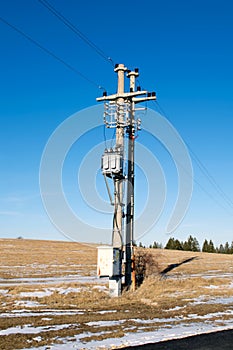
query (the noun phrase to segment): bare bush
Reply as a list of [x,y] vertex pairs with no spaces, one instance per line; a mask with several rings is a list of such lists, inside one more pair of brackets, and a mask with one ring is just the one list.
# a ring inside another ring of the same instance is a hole
[[148,250],[144,249],[137,249],[135,252],[135,261],[136,281],[136,286],[140,286],[146,277],[153,275],[157,275],[159,272],[159,266],[155,255],[149,252]]

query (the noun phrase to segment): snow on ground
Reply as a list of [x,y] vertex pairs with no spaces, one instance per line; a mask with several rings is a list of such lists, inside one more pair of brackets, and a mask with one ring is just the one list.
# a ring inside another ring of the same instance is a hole
[[91,322],[91,321],[86,323],[86,325],[93,327],[110,327],[116,325],[122,324],[123,323],[127,321],[125,320],[115,320],[113,321],[95,321]]
[[[226,272],[222,273],[222,271],[212,270],[214,271],[208,271],[208,274],[204,273],[199,273],[189,274],[183,273],[181,277],[179,274],[179,278],[193,278],[191,277],[196,278],[198,277],[207,279],[216,278],[233,278],[233,272]],[[167,278],[177,278],[177,276],[167,276]]]
[[33,312],[32,311],[24,310],[20,309],[22,310],[14,310],[10,312],[2,313],[0,313],[0,317],[2,318],[15,317],[24,317],[43,316],[55,316],[74,315],[78,315],[83,314],[87,311],[85,310],[59,310],[54,309],[50,310],[49,309],[43,310],[43,309],[39,311]]
[[[202,316],[195,314],[190,314],[186,316],[179,317],[157,318],[147,320],[138,318],[107,321],[86,322],[87,325],[93,327],[93,332],[78,334],[71,337],[61,338],[55,338],[62,344],[56,344],[48,345],[45,349],[58,350],[87,349],[93,350],[96,349],[113,349],[117,347],[142,345],[143,344],[181,338],[193,335],[224,330],[229,329],[233,329],[233,310],[229,310],[222,312],[210,313]],[[72,327],[78,327],[78,324],[65,324],[34,327],[29,324],[19,327],[13,327],[0,331],[0,335],[29,333],[36,334],[43,333],[50,330],[57,330]],[[113,332],[108,330],[101,330],[101,328],[114,326],[125,323],[124,331],[125,335],[120,338],[109,338],[98,341],[90,339],[94,336],[105,335]],[[145,332],[144,328],[154,323],[159,323],[157,330]],[[127,321],[133,321],[142,326],[138,327],[132,326],[127,328]],[[31,347],[30,350],[44,350],[44,346],[35,348]],[[44,316],[58,314],[51,310],[51,313],[43,313]],[[80,310],[73,310],[74,314],[80,312]],[[228,320],[224,320],[223,316],[228,316]],[[96,332],[97,327],[100,327],[100,331]],[[69,311],[63,310],[64,314]],[[175,323],[180,320],[179,324]],[[39,337],[38,342],[42,339]]]
[[[34,291],[20,292],[17,297],[21,299],[19,300],[15,300],[13,305],[19,307],[17,306],[28,308],[41,307],[46,306],[41,304],[40,305],[39,301],[26,300],[26,298],[37,298],[39,299],[47,296],[51,296],[53,293],[57,293],[61,295],[67,295],[70,293],[79,293],[85,290],[89,290],[90,288],[97,289],[101,291],[108,291],[107,287],[103,285],[95,285],[91,287],[85,287],[85,285],[82,285],[82,287],[50,287],[33,290]],[[11,293],[12,292],[7,289],[0,289],[0,296],[6,296],[11,297]],[[0,317],[5,317],[4,314],[0,314]],[[102,283],[104,281],[102,280],[98,280],[98,282]],[[14,285],[14,282],[9,285]],[[93,282],[94,284],[94,279]]]
[[91,276],[71,275],[66,275],[68,276],[54,277],[47,277],[39,278],[35,277],[29,278],[15,278],[11,279],[7,278],[0,278],[0,286],[3,287],[16,286],[20,285],[39,284],[52,284],[76,282],[79,283],[89,284],[93,283],[104,284],[108,282],[108,278],[101,278],[101,279],[96,276]]
[[104,310],[100,311],[97,311],[97,313],[102,314],[111,313],[115,313],[118,311],[116,310]]
[[[167,340],[184,338],[188,336],[225,330],[228,329],[233,329],[233,324],[231,319],[231,323],[224,326],[213,325],[204,323],[198,323],[184,324],[176,325],[172,327],[166,326],[152,332],[136,332],[126,333],[123,337],[119,338],[110,338],[99,341],[82,342],[82,338],[84,337],[93,336],[90,332],[84,335],[83,334],[72,337],[72,342],[70,338],[60,338],[58,339],[64,343],[62,344],[50,345],[45,348],[52,350],[62,350],[85,349],[95,350],[106,349],[113,349],[117,347],[128,346],[135,346],[142,345],[148,343],[154,343]],[[42,347],[30,348],[30,350],[44,350],[44,346]],[[101,335],[103,332],[95,334],[96,335]]]
[[59,287],[57,288],[47,288],[42,291],[36,290],[38,291],[26,292],[20,292],[19,295],[21,297],[33,297],[42,298],[47,296],[51,296],[54,292],[58,292],[60,294],[66,295],[70,293],[78,293],[86,289],[85,287],[79,288],[75,288],[71,287],[65,288]]
[[8,292],[8,290],[4,289],[0,289],[0,295],[6,295]]
[[[164,318],[156,318],[147,320],[138,318],[127,320],[127,319],[107,321],[88,322],[85,324],[93,328],[93,332],[83,333],[70,337],[55,339],[63,343],[61,344],[48,345],[46,349],[56,350],[91,349],[112,349],[123,346],[135,346],[143,344],[163,341],[176,338],[177,339],[192,335],[197,334],[219,331],[227,329],[233,329],[233,310],[230,309],[233,302],[233,297],[213,297],[205,295],[195,299],[185,299],[190,305],[201,304],[229,304],[229,309],[223,312],[210,313],[202,316],[193,313],[185,316],[179,316]],[[70,293],[79,293],[85,289],[86,285],[77,288],[65,286],[61,287],[51,286],[55,284],[75,282],[86,284],[87,283],[92,284],[90,288],[106,291],[109,289],[105,286],[109,279],[99,279],[94,276],[68,275],[64,277],[24,278],[4,279],[0,279],[0,287],[4,288],[15,285],[27,285],[32,284],[36,286],[37,290],[18,293],[20,298],[42,298],[51,295],[56,292],[62,295],[66,295]],[[23,300],[14,302],[16,306],[24,307],[24,309],[3,313],[0,313],[0,317],[20,317],[42,316],[44,320],[50,320],[49,316],[76,315],[84,314],[88,310],[83,309],[67,310],[45,309],[45,305],[41,305],[39,301]],[[0,335],[16,334],[28,333],[35,334],[35,340],[39,343],[47,331],[65,329],[73,326],[78,327],[78,324],[66,324],[35,327],[29,324],[23,326],[13,327],[0,331]],[[101,335],[112,333],[112,331],[104,330],[104,327],[112,327],[121,324],[125,335],[120,338],[109,338],[99,341],[93,341],[90,337]],[[144,332],[145,327],[156,324],[157,330],[149,332]],[[173,308],[166,310],[168,312],[181,310],[187,306],[177,306]],[[96,312],[101,314],[110,313],[116,313],[118,310],[103,310]],[[6,289],[0,289],[0,295],[6,296],[9,291]],[[127,328],[127,321],[132,321],[136,324]],[[27,348],[33,350],[44,350],[45,347]],[[221,288],[221,286],[210,285],[208,288],[213,289]],[[210,274],[209,276],[199,275],[206,278],[219,277]],[[42,284],[46,284],[43,289],[36,285]],[[233,281],[228,287],[233,289]],[[26,308],[37,308],[35,311]],[[225,274],[226,278],[233,274]],[[224,316],[227,316],[227,320],[224,320]]]
[[46,296],[49,296],[53,294],[53,291],[49,290],[43,290],[45,291],[41,291],[25,292],[20,292],[19,295],[21,297],[33,297],[42,298]]
[[177,311],[185,308],[187,306],[176,306],[176,307],[165,310],[163,311],[169,312],[173,311]]
[[206,300],[206,295],[205,297],[201,296],[201,297],[194,299],[194,301],[189,304],[191,304],[195,305],[202,304],[225,304],[223,305],[233,304],[233,298],[232,296],[228,297],[217,297],[211,298],[208,300]]
[[0,330],[0,335],[19,334],[27,334],[31,333],[36,334],[43,332],[45,332],[51,330],[59,330],[73,326],[74,325],[69,324],[57,325],[46,326],[34,327],[29,324],[30,325],[25,324],[27,325],[12,327],[2,330]]
[[14,304],[16,306],[31,308],[37,307],[41,307],[42,305],[39,303],[35,301],[25,300],[18,300],[20,301],[15,301]]

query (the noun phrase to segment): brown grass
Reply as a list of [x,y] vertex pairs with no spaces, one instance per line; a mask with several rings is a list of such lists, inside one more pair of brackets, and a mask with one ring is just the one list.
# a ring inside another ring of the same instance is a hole
[[96,264],[97,254],[96,245],[85,245],[74,242],[39,241],[35,240],[14,240],[0,239],[0,278],[32,277],[57,276],[64,276],[64,274],[75,274],[79,273],[87,275],[93,272]]
[[[53,342],[59,342],[60,337],[69,337],[74,340],[74,335],[83,334],[83,341],[111,337],[122,337],[126,332],[134,332],[138,330],[156,330],[162,325],[167,326],[167,319],[175,319],[168,322],[170,326],[183,322],[200,322],[200,317],[210,314],[208,318],[209,322],[230,319],[230,314],[220,315],[216,313],[233,309],[233,304],[209,303],[210,298],[233,297],[233,288],[229,287],[233,280],[233,256],[228,255],[149,249],[146,253],[151,255],[148,263],[153,264],[148,271],[149,276],[135,292],[130,291],[126,292],[119,298],[110,298],[106,289],[95,288],[99,282],[92,283],[88,282],[82,283],[78,281],[78,276],[94,276],[96,272],[96,264],[97,254],[95,245],[86,245],[70,242],[58,242],[23,240],[13,240],[1,239],[0,244],[0,279],[0,290],[8,292],[0,294],[1,313],[19,311],[18,317],[6,317],[0,316],[0,329],[30,324],[35,327],[70,323],[71,327],[57,331],[51,329],[40,334],[41,342],[36,342],[34,334],[13,334],[6,336],[0,336],[0,349],[8,350],[25,347],[48,345]],[[198,258],[171,271],[166,278],[160,278],[158,272],[165,268],[168,264],[179,262],[192,256],[197,256]],[[92,327],[86,324],[91,321],[110,321],[125,320],[118,325],[102,327],[98,326]],[[73,310],[73,314],[67,314],[33,315],[33,312],[46,312],[50,310]],[[53,288],[51,295],[41,297],[33,296],[24,296],[19,293],[44,291]],[[42,278],[41,282],[36,284],[15,282],[15,278],[29,278],[27,277]],[[27,307],[32,313],[29,317],[23,316],[23,310],[25,310],[25,302],[36,302],[35,306]],[[46,284],[46,277],[62,277],[65,279],[52,284]],[[73,288],[77,290],[66,295],[60,292],[62,288]],[[65,281],[68,275],[77,276],[77,281]],[[142,320],[155,319],[152,323],[146,325]],[[189,314],[195,314],[198,316],[190,318]],[[85,336],[86,332],[91,332],[90,336]],[[8,282],[8,287],[2,284]],[[162,322],[155,321],[164,318]],[[143,249],[140,254],[144,255]]]

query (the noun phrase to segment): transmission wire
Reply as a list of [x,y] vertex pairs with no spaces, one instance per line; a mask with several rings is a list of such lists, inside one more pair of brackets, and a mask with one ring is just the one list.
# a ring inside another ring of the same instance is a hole
[[0,21],[1,21],[8,26],[14,30],[29,41],[46,53],[61,63],[69,69],[91,84],[95,86],[96,88],[105,90],[105,89],[94,81],[90,79],[81,72],[68,63],[64,60],[42,45],[27,34],[17,27],[6,20],[4,18],[0,17]]
[[[218,193],[227,204],[232,208],[233,208],[233,203],[232,201],[226,194],[218,184],[214,178],[210,173],[206,167],[201,161],[192,149],[190,145],[186,142],[185,142],[196,163],[199,168],[209,181]],[[194,180],[203,191],[219,205],[227,210],[226,207],[222,206],[212,195],[208,193],[200,183],[195,179]],[[161,106],[158,102],[159,101],[154,101],[157,105],[164,116],[170,121],[170,120],[167,116],[167,115]]]
[[101,49],[94,43],[85,35],[74,25],[60,12],[56,10],[54,6],[53,6],[46,0],[38,0],[41,4],[49,10],[55,16],[66,26],[70,29],[82,40],[88,45],[99,55],[103,58],[109,63],[113,66],[114,66],[114,64],[113,60],[109,56],[105,54],[103,50]]

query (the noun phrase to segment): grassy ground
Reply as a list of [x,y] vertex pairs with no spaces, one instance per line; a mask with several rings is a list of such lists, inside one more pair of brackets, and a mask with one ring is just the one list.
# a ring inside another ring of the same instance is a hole
[[192,262],[185,264],[170,272],[167,277],[162,279],[156,274],[147,278],[140,288],[133,292],[124,292],[120,298],[109,298],[106,282],[95,279],[97,254],[96,245],[86,245],[70,242],[62,242],[1,239],[0,247],[0,348],[5,350],[35,347],[62,342],[64,338],[68,341],[74,341],[78,337],[83,344],[83,348],[88,348],[89,341],[123,336],[126,332],[153,331],[162,327],[171,327],[181,323],[202,322],[207,322],[220,325],[233,319],[233,255],[228,255],[172,251],[151,249],[160,270],[172,263],[176,263],[193,256],[198,256]]

